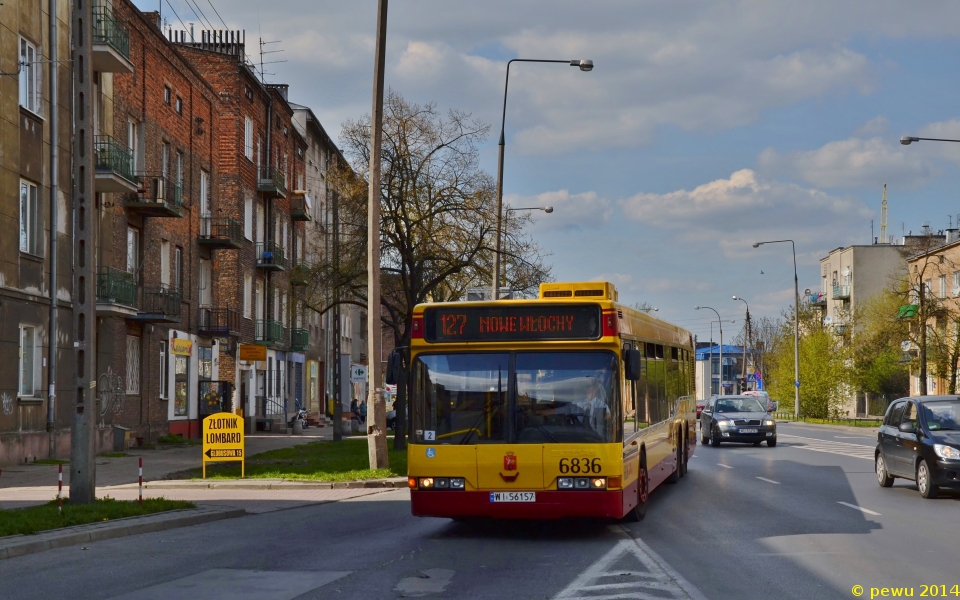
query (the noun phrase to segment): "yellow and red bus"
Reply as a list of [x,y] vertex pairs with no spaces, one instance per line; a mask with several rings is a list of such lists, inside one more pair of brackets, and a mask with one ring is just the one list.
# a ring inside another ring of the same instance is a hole
[[483,517],[544,519],[568,517],[643,518],[650,492],[664,482],[681,478],[696,442],[693,385],[694,347],[690,332],[618,303],[616,289],[611,283],[542,283],[538,299],[424,304],[414,308],[410,354],[411,443],[408,448],[408,478],[414,515],[455,518]]

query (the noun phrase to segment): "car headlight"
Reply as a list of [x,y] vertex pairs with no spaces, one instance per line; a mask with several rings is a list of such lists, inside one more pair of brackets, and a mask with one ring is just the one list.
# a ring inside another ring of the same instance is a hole
[[717,422],[718,426],[723,427],[728,427],[733,426],[733,422],[734,421],[723,418],[725,419],[717,419]]
[[941,444],[934,444],[934,451],[939,457],[945,459],[960,460],[960,449],[954,448],[954,447]]
[[763,424],[768,427],[772,427],[776,425],[776,421],[772,419],[768,419],[764,420]]

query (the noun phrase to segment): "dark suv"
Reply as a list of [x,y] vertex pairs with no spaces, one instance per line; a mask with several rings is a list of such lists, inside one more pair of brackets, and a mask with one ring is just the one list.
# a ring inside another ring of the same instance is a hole
[[960,396],[926,396],[896,400],[888,408],[878,434],[878,442],[875,455],[875,468],[879,484],[883,487],[891,487],[896,477],[914,480],[923,498],[935,498],[940,488],[960,489]]

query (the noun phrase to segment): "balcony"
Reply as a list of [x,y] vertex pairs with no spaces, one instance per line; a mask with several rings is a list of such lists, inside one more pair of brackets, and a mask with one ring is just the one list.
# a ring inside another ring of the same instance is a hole
[[835,300],[849,300],[851,291],[849,285],[833,285],[833,291],[832,298]]
[[137,190],[137,179],[133,171],[133,158],[131,150],[110,136],[104,135],[99,135],[94,138],[95,192],[133,192]]
[[239,221],[224,217],[201,217],[200,226],[199,245],[214,249],[237,249],[241,247],[242,239],[242,227]]
[[240,326],[241,316],[239,311],[233,309],[216,307],[201,307],[199,310],[198,330],[201,335],[206,337],[240,335]]
[[290,283],[294,286],[307,286],[311,277],[312,267],[309,263],[299,262],[292,267],[290,274]]
[[181,319],[181,303],[182,295],[179,289],[171,287],[168,285],[162,284],[158,286],[144,287],[141,293],[139,312],[129,319],[143,322],[172,323],[179,323]]
[[267,167],[261,166],[258,170],[258,177],[257,190],[270,197],[286,198],[286,191],[285,177],[282,171],[274,167]]
[[277,245],[272,243],[258,243],[256,246],[256,266],[265,270],[282,271],[287,269],[287,263],[283,247]]
[[307,222],[311,221],[311,206],[309,198],[306,194],[296,194],[291,197],[290,204],[290,213],[292,221],[303,221]]
[[152,174],[144,174],[139,177],[138,186],[133,193],[127,195],[125,199],[125,205],[127,209],[140,213],[146,216],[179,218],[183,216],[182,201],[182,193],[180,184],[165,176]]
[[93,5],[93,39],[91,60],[93,71],[117,73],[134,73],[134,66],[130,59],[130,52],[129,31],[116,20],[109,6],[104,6],[98,2]]
[[809,305],[814,307],[825,308],[827,304],[827,298],[826,294],[822,293],[812,293],[807,297]]
[[290,349],[294,351],[302,351],[306,350],[309,343],[309,333],[308,329],[298,328],[291,329]]
[[282,344],[284,336],[284,330],[283,325],[280,321],[270,320],[261,320],[257,319],[255,323],[255,343],[260,344],[274,346],[278,346]]
[[97,299],[96,312],[98,316],[109,316],[132,317],[136,315],[138,311],[139,289],[134,274],[126,271],[109,267],[100,267],[97,276]]

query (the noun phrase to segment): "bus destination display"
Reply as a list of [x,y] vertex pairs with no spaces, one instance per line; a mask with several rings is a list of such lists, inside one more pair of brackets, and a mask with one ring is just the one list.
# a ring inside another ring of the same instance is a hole
[[601,332],[601,311],[598,305],[553,305],[548,306],[484,307],[446,307],[428,308],[424,311],[425,340],[429,342],[480,341],[563,340],[599,339]]

